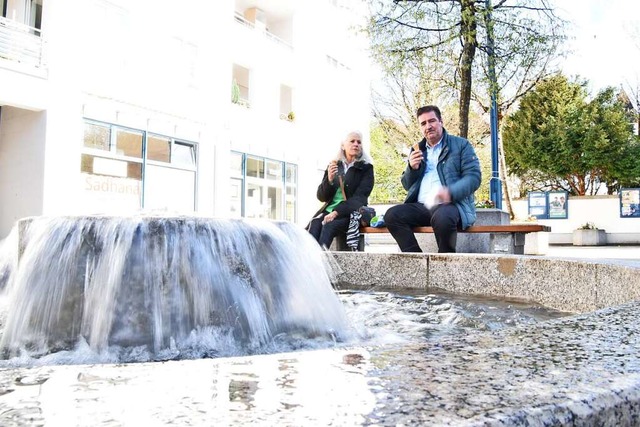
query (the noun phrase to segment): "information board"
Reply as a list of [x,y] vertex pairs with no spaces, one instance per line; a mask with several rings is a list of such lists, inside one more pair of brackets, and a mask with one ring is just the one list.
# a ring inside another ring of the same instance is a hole
[[550,191],[547,193],[548,207],[549,205],[548,216],[549,219],[568,219],[568,212],[567,208],[568,204],[568,193],[565,191]]
[[620,192],[620,218],[636,218],[640,217],[640,188],[623,188]]
[[561,191],[535,192],[530,192],[528,195],[528,208],[529,216],[532,216],[538,219],[568,219],[568,192],[560,190]]
[[548,217],[547,196],[545,192],[530,192],[528,195],[528,208],[529,216],[533,216],[539,219],[544,219]]

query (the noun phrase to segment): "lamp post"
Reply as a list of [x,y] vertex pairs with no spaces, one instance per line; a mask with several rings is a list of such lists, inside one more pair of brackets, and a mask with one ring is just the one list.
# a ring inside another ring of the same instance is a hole
[[490,183],[490,198],[494,205],[498,209],[502,209],[502,185],[499,173],[498,127],[497,96],[497,81],[495,71],[494,40],[493,27],[493,22],[491,16],[491,0],[486,0],[486,10],[485,20],[487,35],[487,48],[488,66],[491,102],[490,111],[491,158],[492,172]]

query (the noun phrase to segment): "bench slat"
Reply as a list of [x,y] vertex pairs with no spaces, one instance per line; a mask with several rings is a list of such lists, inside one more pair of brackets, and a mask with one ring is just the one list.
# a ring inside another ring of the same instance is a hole
[[[482,225],[472,226],[463,231],[458,231],[462,233],[519,233],[542,232],[551,232],[551,226],[536,224],[506,224],[504,225]],[[388,233],[388,229],[385,227],[375,228],[377,227],[360,227],[360,233]],[[416,233],[433,233],[433,227],[416,227],[412,230]]]

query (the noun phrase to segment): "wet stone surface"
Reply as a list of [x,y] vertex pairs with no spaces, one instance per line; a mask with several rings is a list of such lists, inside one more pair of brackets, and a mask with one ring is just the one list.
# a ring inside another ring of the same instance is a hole
[[[384,285],[397,289],[409,286],[427,291],[432,287],[460,293],[477,293],[536,300],[546,306],[581,314],[534,323],[519,317],[512,327],[503,327],[457,328],[454,334],[436,334],[425,324],[415,329],[423,339],[396,339],[344,342],[318,348],[239,357],[235,354],[212,359],[149,361],[133,357],[138,363],[124,363],[96,364],[95,350],[83,365],[83,348],[58,353],[59,366],[48,364],[44,355],[35,363],[17,357],[0,366],[0,426],[48,425],[81,426],[110,425],[319,425],[532,426],[637,426],[640,419],[640,303],[636,302],[640,285],[638,269],[592,263],[507,256],[449,255],[391,255],[355,253],[336,256],[337,279],[372,287]],[[401,312],[368,312],[371,321],[391,321],[403,326],[412,309]],[[290,285],[293,290],[316,277],[314,273]],[[316,296],[310,300],[314,308],[327,308]],[[451,316],[442,316],[441,323],[455,323]]]
[[630,426],[637,425],[640,396],[640,361],[638,357],[640,304],[632,303],[591,313],[491,331],[471,331],[418,344],[394,344],[372,347],[341,348],[233,358],[119,365],[87,365],[10,369],[0,370],[0,424],[7,425],[67,424],[72,425],[128,425],[132,422],[145,422],[157,425],[184,422],[192,425],[200,423],[292,425],[431,425],[435,426],[592,425]]

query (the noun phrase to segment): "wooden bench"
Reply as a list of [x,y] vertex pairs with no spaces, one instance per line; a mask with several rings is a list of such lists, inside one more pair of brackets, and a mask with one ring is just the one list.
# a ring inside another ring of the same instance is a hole
[[[536,224],[507,224],[499,225],[475,225],[470,227],[465,230],[458,230],[461,234],[472,233],[485,233],[490,235],[487,250],[482,252],[497,253],[505,253],[524,254],[525,234],[539,232],[551,232],[551,226]],[[386,227],[360,227],[361,234],[358,249],[363,252],[365,247],[364,236],[366,234],[390,233]],[[428,233],[433,233],[433,227],[416,227],[412,230],[417,234]],[[343,242],[338,242],[338,250],[344,250]]]
[[[535,224],[506,224],[504,225],[476,225],[469,227],[465,230],[459,230],[459,233],[525,233],[523,234],[534,232],[550,232],[551,230],[550,226]],[[388,233],[387,227],[360,227],[360,233]],[[433,227],[416,227],[412,230],[416,233],[433,233]]]

